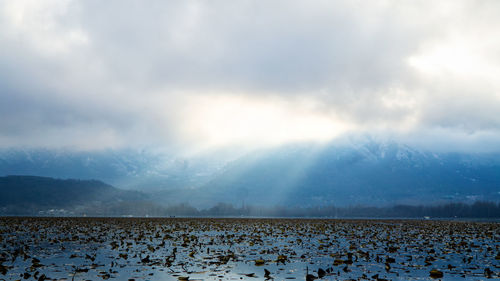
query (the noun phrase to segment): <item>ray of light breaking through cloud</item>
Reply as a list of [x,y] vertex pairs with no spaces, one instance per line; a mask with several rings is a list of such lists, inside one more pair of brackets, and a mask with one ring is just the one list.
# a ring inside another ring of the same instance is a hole
[[168,147],[189,151],[239,145],[245,147],[277,145],[290,142],[311,141],[325,142],[346,134],[371,134],[397,138],[430,148],[468,150],[497,150],[500,139],[500,76],[499,1],[371,1],[234,1],[153,1],[146,3],[138,1],[2,1],[0,6],[0,147],[62,147],[88,150],[139,146]]

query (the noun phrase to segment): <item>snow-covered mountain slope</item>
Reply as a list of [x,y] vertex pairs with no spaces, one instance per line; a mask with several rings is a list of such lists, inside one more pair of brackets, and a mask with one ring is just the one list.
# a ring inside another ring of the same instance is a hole
[[305,146],[291,146],[250,155],[228,165],[223,173],[207,184],[204,188],[222,201],[258,202],[262,204],[275,204],[311,206],[331,204],[340,205],[382,205],[398,203],[420,204],[445,201],[500,200],[500,154],[472,154],[427,152],[392,142],[381,143],[369,141],[362,143],[337,145],[331,144],[323,147]]
[[326,145],[302,144],[289,145],[248,153],[231,161],[227,161],[228,157],[221,157],[216,153],[187,158],[144,150],[113,150],[97,152],[80,152],[45,150],[0,150],[0,175],[31,175],[61,178],[92,179],[102,180],[120,188],[134,189],[151,192],[158,203],[184,203],[205,207],[220,202],[236,204],[273,204],[312,206],[332,204],[339,205],[388,205],[400,203],[421,204],[440,202],[481,200],[500,201],[500,154],[446,153],[420,150],[400,143],[369,140],[331,143]]
[[223,164],[201,158],[188,159],[145,150],[112,150],[88,152],[78,152],[63,150],[29,149],[20,150],[4,149],[0,151],[0,176],[11,175],[30,175],[60,178],[93,179],[99,179],[121,188],[149,190],[161,190],[175,188],[195,187],[206,183],[210,178]]

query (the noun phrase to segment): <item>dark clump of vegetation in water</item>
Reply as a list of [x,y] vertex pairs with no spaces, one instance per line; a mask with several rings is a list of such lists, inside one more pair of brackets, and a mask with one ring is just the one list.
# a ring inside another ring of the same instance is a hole
[[31,218],[9,217],[0,219],[0,279],[11,280],[25,279],[46,280],[104,280],[112,278],[116,280],[261,280],[268,279],[327,280],[368,279],[377,280],[400,279],[483,279],[500,277],[500,229],[498,223],[463,222],[416,220],[345,220],[305,219],[153,218]]

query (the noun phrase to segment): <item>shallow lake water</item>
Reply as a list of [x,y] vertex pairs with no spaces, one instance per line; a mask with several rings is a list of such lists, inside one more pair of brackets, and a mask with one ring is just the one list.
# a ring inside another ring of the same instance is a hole
[[500,278],[500,224],[495,222],[394,220],[265,219],[156,218],[19,218],[0,218],[0,280],[223,280],[303,280],[321,277],[321,280],[419,280],[439,279],[450,280]]

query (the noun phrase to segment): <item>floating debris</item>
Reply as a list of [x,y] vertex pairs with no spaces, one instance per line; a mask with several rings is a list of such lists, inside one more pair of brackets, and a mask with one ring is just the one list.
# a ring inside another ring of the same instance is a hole
[[432,269],[430,272],[430,277],[435,278],[442,278],[444,276],[443,272],[436,269]]
[[[243,278],[285,280],[337,280],[385,280],[438,278],[443,279],[471,279],[500,278],[500,232],[499,223],[416,220],[339,220],[317,219],[229,219],[161,218],[25,218],[7,217],[0,220],[0,279],[61,280],[201,280],[238,279]],[[259,270],[253,266],[266,266]]]
[[265,261],[262,259],[258,259],[254,261],[256,266],[261,266],[265,264]]

